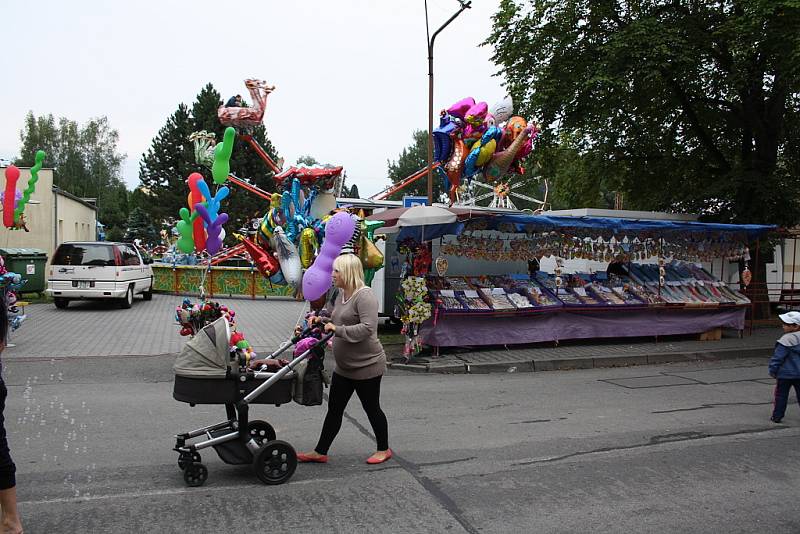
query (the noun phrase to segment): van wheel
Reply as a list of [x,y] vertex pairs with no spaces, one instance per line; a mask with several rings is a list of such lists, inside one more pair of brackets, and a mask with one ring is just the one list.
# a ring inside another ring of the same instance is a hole
[[150,282],[150,286],[148,290],[142,293],[143,300],[147,301],[151,301],[153,297],[153,279],[151,278]]
[[129,287],[125,295],[121,300],[120,305],[121,308],[126,309],[131,308],[133,301],[133,288]]
[[67,308],[69,304],[69,300],[64,298],[54,298],[54,303],[57,309],[65,309]]

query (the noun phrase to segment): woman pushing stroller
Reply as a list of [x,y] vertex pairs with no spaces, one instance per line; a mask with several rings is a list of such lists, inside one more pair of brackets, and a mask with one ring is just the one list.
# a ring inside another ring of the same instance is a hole
[[[365,461],[370,464],[383,463],[392,457],[392,452],[388,445],[388,425],[386,417],[380,406],[380,383],[386,367],[385,352],[377,336],[378,302],[371,288],[365,285],[363,269],[359,258],[353,254],[344,254],[337,257],[333,264],[333,284],[339,291],[335,297],[330,320],[324,324],[324,331],[334,333],[333,348],[335,364],[330,387],[328,409],[317,445],[312,452],[296,454],[299,462],[327,463],[329,447],[340,430],[345,409],[353,393],[357,394],[371,424],[377,443],[377,451]],[[318,316],[315,321],[322,321]]]

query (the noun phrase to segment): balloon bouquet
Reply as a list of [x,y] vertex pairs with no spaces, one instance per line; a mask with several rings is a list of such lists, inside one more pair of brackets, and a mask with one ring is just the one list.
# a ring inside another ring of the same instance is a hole
[[16,188],[20,175],[19,169],[15,166],[11,165],[5,169],[6,184],[2,193],[0,193],[0,199],[3,209],[3,223],[5,227],[14,230],[21,230],[29,231],[26,225],[26,221],[24,215],[24,210],[32,195],[35,191],[35,187],[38,180],[38,174],[42,167],[46,154],[43,150],[38,150],[35,155],[35,164],[30,170],[31,175],[24,191],[21,194]]
[[219,187],[213,195],[201,173],[193,173],[188,177],[187,182],[190,191],[187,200],[190,208],[181,208],[179,212],[180,220],[175,227],[179,237],[176,246],[178,250],[186,254],[206,252],[212,256],[221,250],[225,234],[223,226],[228,220],[228,213],[220,213],[222,201],[229,195],[229,187],[222,185],[227,181],[230,170],[230,159],[236,133],[233,127],[228,127],[225,132],[223,142],[215,146],[212,170],[213,182]]
[[477,102],[470,96],[455,103],[440,113],[440,124],[433,132],[434,151],[433,160],[442,164],[437,169],[449,194],[451,203],[459,200],[462,184],[482,175],[488,183],[495,183],[508,173],[522,174],[524,170],[520,162],[532,151],[532,142],[540,130],[536,124],[519,116],[512,116],[513,103],[510,97],[498,102],[490,109],[486,102]]

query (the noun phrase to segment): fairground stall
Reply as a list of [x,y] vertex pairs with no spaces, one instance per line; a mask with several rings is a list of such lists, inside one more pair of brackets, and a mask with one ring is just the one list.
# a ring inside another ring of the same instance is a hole
[[397,226],[398,261],[387,252],[387,267],[400,262],[400,284],[396,313],[402,320],[409,340],[408,351],[410,355],[422,344],[437,347],[516,344],[588,338],[637,337],[717,332],[722,328],[743,329],[750,300],[741,292],[724,284],[710,266],[739,260],[744,267],[741,278],[745,286],[749,281],[749,252],[746,244],[774,227],[759,225],[732,225],[680,221],[512,214],[478,215],[462,221],[453,213],[448,223]]

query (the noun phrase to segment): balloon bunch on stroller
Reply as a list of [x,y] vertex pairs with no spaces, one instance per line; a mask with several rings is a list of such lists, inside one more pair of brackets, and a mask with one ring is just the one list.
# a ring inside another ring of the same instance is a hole
[[185,298],[176,310],[176,321],[181,325],[180,336],[194,336],[203,328],[221,317],[225,317],[230,326],[231,333],[230,342],[232,350],[239,349],[248,361],[257,359],[257,354],[243,334],[237,330],[235,318],[236,313],[226,306],[214,301],[202,301],[194,304],[189,298]]

